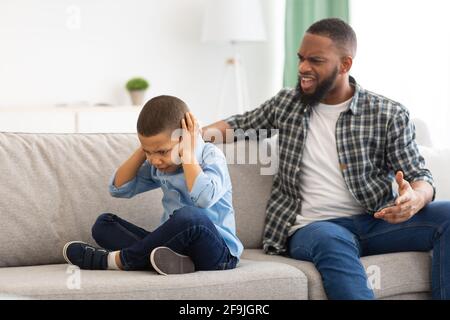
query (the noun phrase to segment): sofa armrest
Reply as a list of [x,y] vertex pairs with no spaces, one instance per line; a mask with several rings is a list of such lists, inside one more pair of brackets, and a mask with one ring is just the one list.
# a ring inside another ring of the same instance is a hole
[[433,146],[431,136],[431,134],[427,125],[424,121],[418,118],[415,118],[411,120],[414,123],[416,135],[416,142],[420,145],[428,147],[432,147]]
[[436,148],[432,148],[421,145],[419,145],[419,149],[421,154],[425,159],[426,166],[431,172],[433,176],[436,186],[436,200],[450,200],[450,174],[448,173],[448,169],[450,162],[450,148],[446,148],[440,149]]

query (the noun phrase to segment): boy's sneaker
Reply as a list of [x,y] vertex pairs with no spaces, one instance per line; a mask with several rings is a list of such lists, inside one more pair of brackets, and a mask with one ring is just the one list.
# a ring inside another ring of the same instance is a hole
[[195,267],[193,262],[190,257],[183,255],[177,253],[167,247],[157,247],[151,252],[150,259],[151,264],[158,273],[163,275],[176,274],[190,273],[195,272]]
[[70,264],[76,265],[82,269],[95,270],[107,270],[107,258],[109,252],[103,249],[96,248],[86,243],[79,241],[73,241],[65,244],[63,251],[63,255],[65,260]]

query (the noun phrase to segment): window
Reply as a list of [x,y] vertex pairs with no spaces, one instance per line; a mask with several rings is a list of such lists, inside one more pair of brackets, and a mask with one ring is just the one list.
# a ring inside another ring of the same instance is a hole
[[450,146],[450,20],[448,16],[450,9],[450,1],[444,0],[377,0],[363,1],[353,0],[351,4],[351,23],[358,37],[358,50],[351,73],[364,88],[400,102],[408,108],[413,118],[420,118],[428,124],[434,145],[439,147]]

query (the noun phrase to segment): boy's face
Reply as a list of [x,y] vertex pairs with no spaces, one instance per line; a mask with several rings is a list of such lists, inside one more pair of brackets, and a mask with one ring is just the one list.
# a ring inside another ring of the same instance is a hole
[[148,162],[161,171],[165,173],[170,173],[175,171],[182,165],[178,164],[175,164],[172,159],[172,154],[178,154],[179,141],[175,141],[171,140],[171,134],[168,132],[163,132],[156,135],[146,137],[138,133],[138,137],[141,143],[141,145],[146,155]]

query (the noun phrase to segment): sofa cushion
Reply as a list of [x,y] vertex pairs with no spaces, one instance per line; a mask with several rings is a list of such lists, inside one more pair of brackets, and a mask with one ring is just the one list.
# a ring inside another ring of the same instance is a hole
[[218,271],[201,271],[189,274],[181,275],[162,276],[150,271],[132,271],[128,272],[114,271],[102,271],[80,270],[68,265],[55,265],[0,268],[0,287],[2,293],[18,297],[37,299],[179,299],[187,300],[192,299],[232,299],[273,300],[277,299],[288,300],[307,299],[307,283],[306,276],[299,270],[291,266],[274,262],[261,262],[241,260],[237,268],[232,270]]
[[[375,295],[379,299],[421,293],[428,295],[431,289],[431,255],[427,252],[402,252],[362,257],[361,260],[367,272],[369,278],[373,279],[372,283]],[[296,267],[302,271],[308,277],[308,298],[314,300],[327,298],[324,290],[320,275],[313,263],[276,255],[267,255],[261,250],[251,249],[249,250],[244,250],[242,257],[246,259],[253,260],[275,261],[285,263]]]

